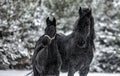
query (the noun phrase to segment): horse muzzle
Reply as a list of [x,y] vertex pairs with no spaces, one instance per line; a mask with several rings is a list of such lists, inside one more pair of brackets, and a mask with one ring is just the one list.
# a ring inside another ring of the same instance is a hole
[[86,41],[82,40],[84,41],[79,41],[77,45],[79,48],[85,48],[86,46]]

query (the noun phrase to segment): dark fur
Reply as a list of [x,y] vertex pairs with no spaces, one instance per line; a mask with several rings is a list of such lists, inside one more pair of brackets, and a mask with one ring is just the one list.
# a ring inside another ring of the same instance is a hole
[[[95,51],[95,48],[94,42],[95,36],[94,23],[94,19],[92,15],[92,13],[90,17],[89,17],[91,22],[90,25],[91,25],[90,30],[91,28],[90,33],[90,40],[91,46],[92,44]],[[90,9],[92,12],[92,9],[86,8],[81,8],[80,6],[79,12],[79,16],[81,17],[84,16]]]
[[74,30],[73,30],[72,34],[68,35],[69,36],[61,35],[57,34],[57,42],[59,50],[61,55],[62,60],[62,64],[61,71],[63,72],[67,72],[68,70],[68,76],[74,76],[74,73],[77,71],[79,71],[79,74],[82,76],[87,76],[87,75],[89,71],[89,67],[93,57],[93,51],[95,47],[94,44],[94,35],[95,37],[94,28],[94,21],[92,16],[91,11],[90,9],[86,9],[86,10],[80,8],[79,13],[79,17],[75,24]]
[[[56,21],[54,17],[53,21],[50,21],[48,17],[46,20],[47,26],[45,30],[45,34],[39,38],[39,39],[36,44],[35,49],[33,56],[32,62],[33,68],[33,72],[34,76],[59,76],[59,74],[61,63],[61,59],[58,49],[56,41]],[[50,39],[44,35],[48,35],[50,37],[54,37],[55,35],[55,39],[52,40],[50,44]]]

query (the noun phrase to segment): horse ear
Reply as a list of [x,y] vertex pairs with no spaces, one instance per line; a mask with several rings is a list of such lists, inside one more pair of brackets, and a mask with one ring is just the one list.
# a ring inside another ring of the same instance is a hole
[[50,22],[49,17],[47,17],[46,22],[47,25],[50,24],[51,20]]
[[85,15],[88,17],[90,17],[92,13],[92,12],[91,8],[88,13]]
[[92,8],[89,8],[90,11],[92,11]]
[[52,23],[53,22],[56,27],[56,20],[54,16]]
[[79,17],[80,16],[82,12],[82,8],[80,6],[78,13],[79,13]]

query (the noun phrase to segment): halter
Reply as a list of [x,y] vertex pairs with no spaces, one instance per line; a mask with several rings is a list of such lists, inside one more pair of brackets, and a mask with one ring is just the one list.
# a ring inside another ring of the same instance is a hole
[[55,40],[56,33],[53,37],[47,36],[49,35],[43,35],[46,37],[50,40],[50,44],[54,38]]

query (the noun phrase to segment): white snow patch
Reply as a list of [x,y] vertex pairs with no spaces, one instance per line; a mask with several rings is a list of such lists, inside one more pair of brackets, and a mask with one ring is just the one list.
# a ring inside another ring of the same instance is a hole
[[[0,70],[0,76],[24,76],[30,72],[31,71],[25,70]],[[120,73],[89,73],[88,76],[120,76]],[[67,73],[60,73],[60,76],[67,76]],[[76,72],[74,76],[79,76],[78,72],[77,74]]]

